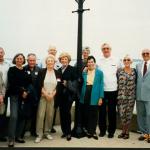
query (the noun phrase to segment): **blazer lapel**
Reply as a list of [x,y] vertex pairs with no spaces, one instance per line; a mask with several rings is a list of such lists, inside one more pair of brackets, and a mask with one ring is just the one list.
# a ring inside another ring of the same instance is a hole
[[93,85],[96,84],[98,75],[97,69],[95,69],[95,75]]
[[142,63],[140,63],[138,67],[139,74],[142,78],[143,76],[143,72],[142,67]]

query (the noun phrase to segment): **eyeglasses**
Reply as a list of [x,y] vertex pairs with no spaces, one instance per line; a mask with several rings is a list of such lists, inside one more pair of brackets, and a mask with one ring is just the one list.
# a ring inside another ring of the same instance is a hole
[[129,59],[123,59],[123,61],[132,61]]
[[146,52],[144,53],[141,54],[143,55],[149,55],[150,53]]

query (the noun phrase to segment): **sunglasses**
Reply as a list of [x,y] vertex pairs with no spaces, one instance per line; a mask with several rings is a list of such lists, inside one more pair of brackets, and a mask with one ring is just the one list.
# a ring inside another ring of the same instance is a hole
[[144,53],[141,54],[143,55],[149,55],[150,53],[146,52]]
[[123,61],[132,61],[129,59],[123,59]]

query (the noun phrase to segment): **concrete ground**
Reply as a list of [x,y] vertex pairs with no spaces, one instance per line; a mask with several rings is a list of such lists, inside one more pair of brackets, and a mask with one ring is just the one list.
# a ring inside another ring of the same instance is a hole
[[[98,140],[90,139],[89,139],[86,137],[80,139],[74,138],[73,137],[71,141],[67,141],[66,139],[63,139],[60,137],[62,134],[59,124],[54,128],[58,131],[56,133],[50,134],[52,135],[54,139],[52,140],[43,139],[40,143],[34,143],[35,138],[30,136],[28,132],[27,133],[25,137],[26,143],[24,144],[20,144],[16,143],[15,146],[16,147],[54,147],[67,147],[80,148],[78,147],[86,148],[90,147],[97,148],[150,148],[150,143],[148,143],[145,141],[138,141],[139,134],[131,132],[130,135],[130,139],[125,140],[123,139],[119,139],[117,138],[118,134],[120,134],[121,131],[118,128],[115,134],[114,138],[110,139],[107,138],[107,135],[104,137],[99,138]],[[5,141],[4,143],[0,142],[0,147],[7,147],[7,143]],[[97,128],[97,132],[98,134],[98,130]]]

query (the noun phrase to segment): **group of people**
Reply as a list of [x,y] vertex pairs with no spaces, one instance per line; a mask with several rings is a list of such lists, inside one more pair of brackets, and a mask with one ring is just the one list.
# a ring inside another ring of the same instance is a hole
[[[150,50],[146,49],[142,50],[143,61],[136,66],[136,68],[132,68],[131,65],[133,61],[129,54],[123,57],[123,67],[121,64],[120,60],[111,56],[111,46],[105,42],[101,47],[103,58],[101,58],[96,62],[95,57],[90,55],[90,48],[88,47],[83,48],[82,55],[83,57],[81,66],[82,66],[81,78],[78,73],[76,63],[74,66],[70,66],[71,56],[66,52],[61,53],[57,61],[56,56],[57,51],[55,46],[51,46],[48,50],[48,55],[39,67],[36,61],[36,54],[32,53],[29,53],[26,60],[22,52],[15,55],[12,61],[13,66],[9,64],[4,58],[5,53],[3,48],[0,46],[0,109],[2,109],[3,104],[7,109],[8,96],[10,100],[10,115],[8,121],[6,121],[6,108],[3,114],[0,115],[0,141],[7,141],[6,136],[8,136],[8,146],[13,147],[16,142],[21,143],[25,143],[24,136],[28,125],[31,135],[36,137],[34,142],[39,143],[43,138],[52,139],[51,132],[56,132],[54,128],[57,109],[59,108],[60,116],[60,122],[62,133],[61,138],[66,138],[67,142],[71,140],[71,109],[74,100],[79,100],[79,104],[81,127],[85,135],[89,138],[99,139],[96,133],[97,124],[98,124],[100,133],[99,134],[100,137],[104,137],[108,132],[108,138],[113,138],[116,130],[116,109],[119,114],[122,126],[122,131],[118,136],[118,138],[128,139],[130,137],[129,132],[135,102],[136,100],[137,112],[137,119],[139,130],[141,133],[139,140],[145,140],[150,144],[150,73]],[[6,134],[6,122],[8,122],[8,128]]]

